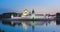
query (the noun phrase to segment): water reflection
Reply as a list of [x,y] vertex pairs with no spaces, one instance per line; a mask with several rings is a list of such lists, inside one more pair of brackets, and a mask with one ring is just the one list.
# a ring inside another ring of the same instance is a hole
[[43,22],[45,21],[6,21],[2,20],[2,22],[1,20],[2,24],[7,25],[11,25],[15,26],[16,24],[19,25],[24,25],[22,24],[30,26],[39,25],[45,25],[43,24],[47,25],[51,23],[49,21]]
[[[0,21],[0,29],[1,29],[7,32],[57,32],[60,31],[60,29],[59,31],[57,27],[60,27],[60,25],[58,26],[56,25],[56,21],[2,21],[4,20]],[[57,31],[56,30],[57,28]]]
[[[15,25],[23,26],[23,27],[26,31],[30,25],[34,31],[34,26],[37,25],[44,25],[44,24],[48,22],[38,21],[33,22],[35,21],[6,21],[2,20],[2,24],[7,25],[9,25],[15,27]],[[46,24],[46,25],[47,25],[48,24]]]

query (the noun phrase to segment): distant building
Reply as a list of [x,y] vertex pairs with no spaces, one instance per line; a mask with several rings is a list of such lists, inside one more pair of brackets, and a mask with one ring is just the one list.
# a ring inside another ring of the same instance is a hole
[[0,15],[0,20],[2,17],[2,15]]
[[59,24],[60,24],[60,13],[56,13],[56,23]]

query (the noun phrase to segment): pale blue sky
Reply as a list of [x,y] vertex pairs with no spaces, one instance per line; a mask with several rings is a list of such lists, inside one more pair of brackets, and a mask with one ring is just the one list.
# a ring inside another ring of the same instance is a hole
[[[47,10],[51,9],[55,9],[59,10],[60,8],[60,0],[0,0],[0,9],[12,9],[13,10],[16,12],[20,12],[24,10],[24,9],[28,9],[30,12],[33,8],[35,11],[40,11],[40,9],[44,9]],[[0,13],[8,12],[6,11],[2,11],[0,10]],[[10,10],[9,12],[11,12]]]

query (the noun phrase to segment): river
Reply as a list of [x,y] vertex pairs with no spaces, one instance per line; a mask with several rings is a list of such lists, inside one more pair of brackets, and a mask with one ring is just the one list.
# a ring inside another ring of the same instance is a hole
[[[32,24],[29,24],[30,22],[28,22],[28,24],[25,25],[24,23],[26,23],[26,22],[22,22],[23,24],[15,24],[15,25],[10,25],[10,24],[3,24],[3,21],[0,21],[0,29],[5,31],[5,32],[60,32],[60,25],[57,25],[55,21],[51,21],[49,24],[48,22],[41,22],[41,21],[36,21],[34,22],[35,24],[33,25]],[[33,22],[31,21],[31,22]]]

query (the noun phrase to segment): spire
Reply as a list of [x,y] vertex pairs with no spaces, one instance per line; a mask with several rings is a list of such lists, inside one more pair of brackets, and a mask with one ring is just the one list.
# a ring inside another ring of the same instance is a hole
[[33,8],[32,13],[33,15],[35,13]]
[[31,18],[34,18],[35,16],[34,8],[32,11]]

